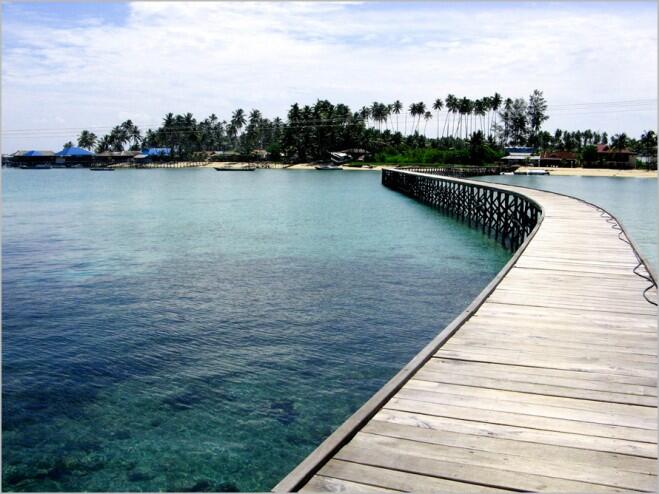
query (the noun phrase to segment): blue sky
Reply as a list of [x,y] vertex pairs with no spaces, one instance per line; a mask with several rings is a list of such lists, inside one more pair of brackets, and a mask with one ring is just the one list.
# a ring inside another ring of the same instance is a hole
[[643,130],[656,127],[657,59],[656,3],[652,2],[525,3],[521,2],[315,3],[254,3],[202,2],[80,3],[3,3],[2,152],[31,148],[57,149],[85,127],[100,133],[128,117],[144,128],[157,125],[166,112],[192,112],[200,119],[212,113],[226,119],[234,108],[259,108],[267,117],[284,116],[291,102],[310,103],[321,97],[356,108],[374,101],[430,102],[449,93],[475,98],[498,92],[507,97],[526,97],[536,88],[543,90],[551,108],[546,128],[584,128],[637,135]]

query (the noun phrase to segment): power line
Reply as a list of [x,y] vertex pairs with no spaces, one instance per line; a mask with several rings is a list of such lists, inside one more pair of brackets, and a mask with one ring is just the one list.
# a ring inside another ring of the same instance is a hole
[[[571,103],[552,105],[548,105],[548,109],[552,109],[551,114],[566,115],[581,115],[656,111],[656,108],[646,108],[650,106],[656,106],[657,99],[639,99],[637,100],[624,100],[603,102]],[[398,114],[392,113],[382,120],[378,120],[371,117],[365,118],[352,115],[345,117],[339,117],[274,124],[274,120],[269,120],[267,125],[271,130],[291,128],[328,127],[336,127],[353,126],[363,124],[374,126],[383,122],[393,124],[394,119],[398,122],[400,118],[412,117],[412,122],[424,118],[420,115],[413,115],[409,112],[405,111]],[[56,128],[9,129],[1,131],[4,137],[20,137],[24,138],[37,136],[48,137],[67,137],[74,133],[80,132],[80,127]],[[196,133],[213,132],[213,129],[199,129],[198,127],[169,125],[166,130],[154,131],[161,135],[165,134]],[[110,131],[118,125],[107,125],[105,126],[86,126],[83,130],[102,131]],[[451,115],[460,118],[464,117],[473,118],[473,114],[462,114],[444,109],[439,117]],[[150,123],[137,121],[137,125],[150,131],[152,126],[163,126],[163,121]],[[591,111],[590,107],[601,107],[605,105],[609,107],[596,111]],[[230,122],[223,121],[225,129],[231,126]],[[436,116],[436,111],[431,111],[432,117]],[[203,125],[203,120],[196,125]]]

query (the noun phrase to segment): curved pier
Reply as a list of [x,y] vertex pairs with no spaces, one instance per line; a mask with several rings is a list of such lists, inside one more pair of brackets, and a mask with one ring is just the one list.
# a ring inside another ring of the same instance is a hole
[[537,190],[395,170],[384,170],[383,184],[443,209],[485,230],[515,251],[512,259],[461,315],[448,326],[378,392],[273,489],[277,492],[351,491],[356,492],[399,491],[492,492],[513,491],[588,492],[656,491],[657,433],[657,322],[656,285],[648,290],[653,274],[617,220],[597,207],[574,198]]

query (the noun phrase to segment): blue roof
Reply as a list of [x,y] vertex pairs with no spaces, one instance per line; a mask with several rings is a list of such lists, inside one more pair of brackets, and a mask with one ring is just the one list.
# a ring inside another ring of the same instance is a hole
[[68,147],[70,148],[65,148],[57,153],[56,152],[56,156],[91,156],[94,154],[87,150],[77,147]]
[[19,156],[53,156],[54,153],[51,151],[37,151],[33,149],[34,150],[28,151],[23,152],[25,153],[20,153]]
[[171,148],[147,148],[142,150],[142,153],[148,156],[170,156],[171,154]]
[[518,146],[516,147],[506,147],[505,146],[504,151],[510,153],[533,153],[534,149],[533,147],[526,147]]

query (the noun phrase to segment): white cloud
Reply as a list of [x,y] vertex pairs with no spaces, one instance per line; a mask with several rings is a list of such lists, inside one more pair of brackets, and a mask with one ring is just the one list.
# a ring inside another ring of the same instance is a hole
[[[499,5],[486,3],[467,9],[457,4],[412,4],[394,9],[387,4],[305,3],[197,3],[146,2],[130,4],[129,18],[120,26],[101,21],[102,15],[66,27],[36,20],[5,19],[4,37],[13,41],[3,52],[3,129],[57,128],[59,119],[65,122],[59,128],[77,128],[112,125],[129,116],[142,125],[158,122],[165,112],[191,112],[202,118],[213,112],[225,119],[235,107],[260,108],[266,116],[284,116],[291,102],[312,103],[317,97],[344,102],[356,108],[373,101],[431,101],[450,92],[475,98],[498,91],[505,96],[526,96],[536,87],[544,90],[550,104],[656,98],[656,14],[620,4],[603,9],[597,4],[557,4],[547,12],[520,4]],[[642,113],[554,114],[546,127],[589,128],[638,134],[642,129],[655,127],[656,110]],[[17,138],[3,135],[3,150],[30,148],[57,148],[76,134],[63,131]]]

